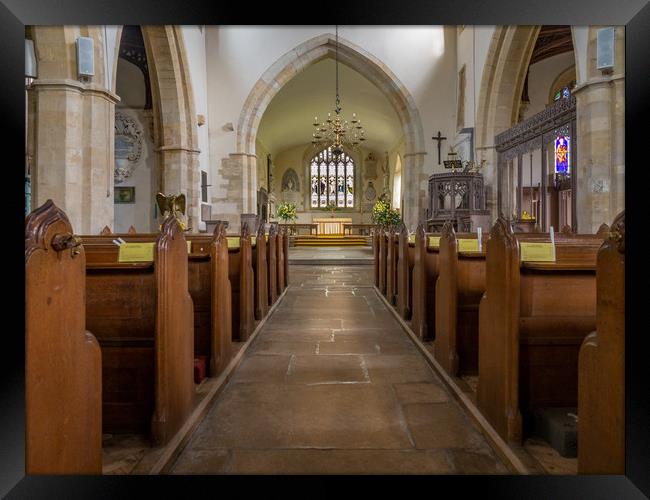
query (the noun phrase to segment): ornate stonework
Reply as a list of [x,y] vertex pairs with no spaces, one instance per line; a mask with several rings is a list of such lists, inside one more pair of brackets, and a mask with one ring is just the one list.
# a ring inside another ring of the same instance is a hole
[[126,178],[130,177],[135,169],[139,164],[142,156],[143,146],[143,130],[135,119],[125,113],[115,110],[115,164],[114,179],[116,184],[123,182]]

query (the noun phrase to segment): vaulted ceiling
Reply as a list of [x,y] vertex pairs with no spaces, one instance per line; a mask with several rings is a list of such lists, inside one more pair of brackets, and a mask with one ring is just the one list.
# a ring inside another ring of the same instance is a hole
[[[284,86],[273,99],[265,111],[259,127],[258,138],[272,155],[295,146],[311,144],[314,116],[318,116],[320,122],[327,117],[327,112],[332,112],[335,105],[335,60],[327,58],[311,66],[297,75]],[[380,152],[387,151],[393,147],[403,134],[396,112],[380,90],[360,73],[339,62],[339,82],[342,114],[345,119],[349,120],[354,112],[361,121],[367,138],[363,146]]]

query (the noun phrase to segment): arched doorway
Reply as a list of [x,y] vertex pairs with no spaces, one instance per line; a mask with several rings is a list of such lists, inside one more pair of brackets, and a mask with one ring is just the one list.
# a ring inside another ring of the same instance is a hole
[[[201,183],[198,159],[198,128],[189,73],[189,67],[182,34],[180,26],[140,26],[146,59],[151,97],[151,122],[153,146],[153,152],[158,173],[156,177],[157,181],[152,183],[152,189],[158,189],[166,194],[185,194],[187,199],[186,212],[189,226],[193,231],[197,231],[200,218],[200,187]],[[116,89],[119,58],[116,54],[113,67],[113,89]],[[160,219],[155,202],[151,200],[153,213]],[[118,40],[122,35],[123,27],[117,32]]]
[[[382,92],[397,114],[404,136],[405,143],[403,185],[410,195],[405,207],[404,218],[411,225],[417,224],[422,218],[426,193],[423,186],[427,176],[423,171],[425,149],[423,132],[419,112],[410,93],[388,67],[368,52],[352,43],[339,37],[338,46],[339,61],[362,74]],[[256,139],[261,119],[271,101],[284,85],[300,72],[326,58],[334,58],[336,49],[334,34],[324,34],[303,43],[279,59],[262,75],[245,101],[237,127],[237,152],[234,156],[240,164],[246,182],[252,187],[251,192],[244,196],[240,212],[246,212],[255,207]]]
[[139,26],[124,26],[121,33],[116,75],[116,93],[121,97],[115,108],[115,141],[114,152],[115,158],[114,181],[114,232],[123,234],[132,226],[139,232],[156,232],[159,224],[155,196],[160,188],[160,171],[157,164],[157,156],[154,151],[152,95],[148,64],[142,32]]

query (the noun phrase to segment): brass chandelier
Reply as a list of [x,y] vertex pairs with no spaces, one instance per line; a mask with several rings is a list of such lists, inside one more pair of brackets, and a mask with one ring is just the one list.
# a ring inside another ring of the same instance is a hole
[[361,122],[357,117],[356,113],[353,113],[350,122],[344,119],[341,115],[342,108],[340,104],[339,87],[338,56],[338,24],[336,30],[335,60],[336,62],[336,95],[334,113],[334,117],[330,111],[327,118],[324,122],[319,122],[318,117],[315,115],[313,123],[314,129],[312,143],[315,147],[331,147],[331,152],[336,159],[344,153],[344,147],[354,150],[358,149],[359,144],[366,140]]

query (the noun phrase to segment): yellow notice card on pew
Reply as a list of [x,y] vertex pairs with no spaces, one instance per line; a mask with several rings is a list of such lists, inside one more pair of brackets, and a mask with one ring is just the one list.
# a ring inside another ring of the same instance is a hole
[[191,253],[191,244],[192,242],[190,241],[185,242],[187,243],[187,249],[188,253]]
[[520,262],[556,262],[554,247],[553,243],[547,242],[520,242]]
[[269,233],[265,234],[265,241],[267,241],[268,243],[269,238],[269,234],[267,234]]
[[439,247],[440,236],[429,236],[428,245],[430,247]]
[[228,236],[227,238],[228,248],[239,248],[240,244],[240,237],[238,236]]
[[118,262],[122,263],[127,262],[153,262],[154,258],[154,250],[155,242],[148,242],[144,243],[125,243],[119,246]]
[[457,239],[458,247],[458,252],[479,252],[478,239]]
[[251,236],[251,243],[254,247],[256,244],[256,236]]
[[408,236],[408,243],[415,243],[415,236],[417,235],[413,234]]

